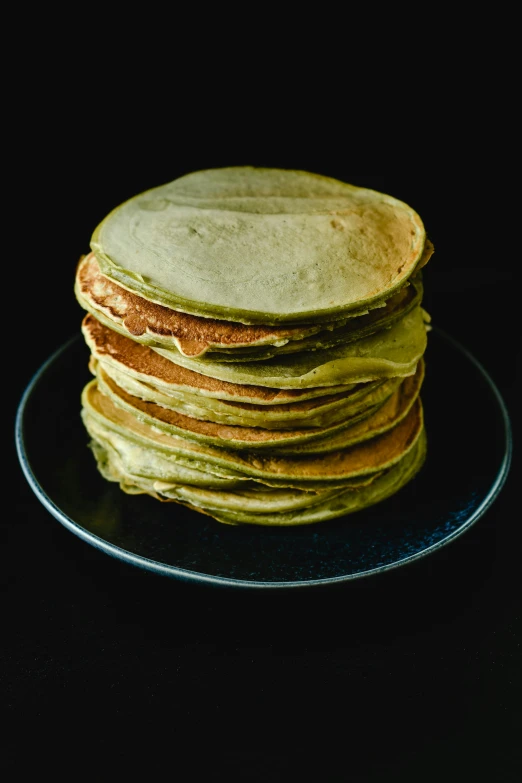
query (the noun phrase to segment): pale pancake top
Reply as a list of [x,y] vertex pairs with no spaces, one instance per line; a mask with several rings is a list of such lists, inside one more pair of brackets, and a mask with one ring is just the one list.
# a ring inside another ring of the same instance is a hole
[[137,195],[112,210],[93,232],[90,244],[104,274],[149,300],[187,313],[248,323],[272,323],[331,320],[385,300],[407,280],[422,260],[427,235],[420,217],[410,206],[386,194],[308,172],[241,166],[197,171]]
[[232,360],[232,354],[244,360],[270,358],[275,355],[332,346],[356,339],[387,326],[422,300],[423,293],[422,278],[417,274],[395,293],[381,306],[354,317],[323,324],[302,324],[293,327],[282,325],[275,326],[251,325],[183,313],[155,303],[129,291],[102,274],[94,254],[81,257],[77,266],[74,289],[79,304],[103,323],[138,342],[159,347],[174,348],[187,357],[199,358],[209,351],[219,353],[220,361]]
[[212,318],[206,318],[174,310],[151,301],[122,287],[102,273],[94,254],[90,253],[79,260],[75,280],[75,291],[80,304],[91,311],[100,311],[126,331],[133,339],[145,335],[166,341],[170,338],[179,351],[187,356],[201,356],[210,348],[233,348],[269,345],[282,345],[291,340],[298,339],[317,332],[321,329],[321,325],[305,325],[297,327],[250,325]]

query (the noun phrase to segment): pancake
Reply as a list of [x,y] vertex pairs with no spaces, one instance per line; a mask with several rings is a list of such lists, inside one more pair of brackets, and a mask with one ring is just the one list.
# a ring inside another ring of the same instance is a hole
[[261,483],[267,486],[312,490],[323,490],[328,487],[357,487],[366,485],[378,475],[378,471],[361,473],[330,476],[314,473],[315,459],[296,460],[278,459],[265,466],[251,455],[211,448],[179,438],[166,436],[157,432],[151,427],[136,420],[121,426],[127,414],[118,409],[91,382],[84,390],[81,415],[87,431],[91,437],[91,447],[96,453],[102,474],[108,471],[113,473],[113,480],[121,480],[124,475],[127,483],[140,479],[163,484],[183,484],[209,487],[251,487]]
[[97,440],[91,443],[100,473],[109,481],[118,482],[122,490],[129,494],[148,494],[159,500],[177,502],[209,515],[226,524],[246,524],[288,526],[314,523],[342,516],[378,503],[396,492],[413,478],[420,469],[426,457],[426,433],[422,424],[400,458],[392,462],[386,470],[375,473],[372,480],[357,486],[331,486],[314,491],[274,488],[270,489],[240,488],[234,491],[219,490],[162,481],[126,473],[119,450],[105,449]]
[[191,506],[213,517],[220,522],[233,525],[246,524],[287,527],[291,526],[312,524],[345,516],[375,505],[397,493],[415,477],[425,462],[427,450],[427,440],[424,428],[417,442],[410,452],[400,461],[369,485],[356,490],[349,490],[316,504],[311,508],[298,511],[275,514],[251,514],[247,508],[243,511],[226,511],[207,505]]
[[246,347],[270,345],[275,346],[313,334],[321,330],[321,325],[313,324],[293,328],[281,326],[253,326],[187,314],[150,301],[126,289],[101,273],[95,254],[91,252],[80,259],[75,276],[75,294],[82,307],[121,333],[146,344],[172,346],[187,356],[200,356],[211,350],[234,350]]
[[176,484],[215,489],[238,489],[250,479],[243,477],[222,477],[204,469],[182,464],[174,458],[167,458],[161,451],[145,448],[125,436],[106,429],[84,411],[83,420],[87,431],[91,437],[90,447],[93,451],[99,464],[100,472],[107,477],[111,474],[111,481],[122,480],[122,476],[132,476],[134,480],[149,480],[153,482],[168,482],[168,485]]
[[185,484],[179,477],[179,469],[175,470],[174,482],[154,478],[146,474],[127,470],[130,464],[134,468],[134,463],[125,462],[125,453],[100,440],[93,440],[90,445],[97,462],[98,470],[107,480],[119,483],[125,492],[130,486],[132,494],[148,494],[161,500],[177,499],[190,501],[191,498],[206,497],[210,499],[213,505],[227,511],[236,511],[247,505],[254,513],[285,512],[304,508],[343,492],[343,488],[329,488],[316,491],[305,491],[293,489],[265,488],[246,482],[246,486],[234,488],[234,482],[229,482],[231,491],[213,486],[211,477],[207,486],[203,487],[198,484]]
[[[90,446],[100,464],[100,470],[104,475],[108,472],[112,474],[111,480],[129,483],[136,481],[147,482],[148,487],[157,491],[160,483],[162,490],[178,486],[192,486],[205,488],[233,490],[248,489],[259,489],[260,484],[266,487],[290,488],[313,492],[336,488],[358,487],[368,485],[381,471],[367,472],[363,474],[346,475],[333,478],[306,478],[306,465],[300,465],[300,475],[283,477],[266,472],[253,475],[229,469],[224,469],[210,459],[207,463],[203,449],[196,460],[182,459],[177,451],[168,452],[160,448],[155,448],[128,433],[119,432],[84,407],[82,411],[82,419],[91,438]],[[285,468],[291,470],[291,462]]]
[[213,378],[177,364],[146,347],[122,335],[106,326],[91,315],[86,315],[82,322],[81,329],[92,356],[103,363],[110,363],[112,367],[125,371],[133,377],[148,383],[170,395],[187,393],[198,396],[202,402],[211,399],[240,402],[265,406],[290,404],[324,396],[325,392],[338,394],[353,389],[356,384],[340,384],[329,387],[326,391],[323,387],[296,389],[281,389],[249,384],[238,384]]
[[101,386],[105,376],[113,380],[118,387],[128,394],[148,402],[152,402],[170,410],[199,420],[212,422],[219,424],[270,429],[286,429],[328,427],[364,413],[387,399],[401,383],[401,378],[393,378],[385,381],[358,385],[351,391],[285,405],[263,406],[201,398],[197,395],[182,394],[174,396],[167,394],[153,386],[140,380],[125,372],[121,372],[109,362],[97,363],[94,359],[89,366],[93,374],[99,376],[102,371]]
[[[110,441],[113,435],[121,436],[131,443],[143,448],[146,452],[160,454],[180,465],[229,479],[248,478],[270,485],[306,487],[312,482],[339,481],[345,485],[348,475],[339,468],[348,450],[371,440],[374,447],[379,444],[378,438],[388,433],[408,416],[419,398],[419,390],[411,378],[402,384],[401,393],[389,399],[375,415],[333,437],[316,443],[316,452],[312,451],[309,444],[289,454],[282,450],[261,452],[247,449],[239,450],[227,448],[226,441],[217,447],[205,442],[184,437],[181,431],[177,434],[169,433],[139,418],[130,411],[120,407],[99,390],[96,380],[89,382],[82,392],[82,417],[95,423],[92,435]],[[408,426],[418,429],[419,407]],[[367,471],[356,475],[368,475]]]
[[156,347],[152,349],[174,363],[198,373],[233,383],[288,389],[297,389],[335,386],[341,384],[363,383],[394,377],[403,377],[413,374],[427,346],[427,324],[430,318],[419,304],[390,327],[352,343],[329,349],[321,349],[269,359],[265,361],[232,363],[221,361],[221,354],[210,354],[210,358],[195,359],[186,357],[177,351]]
[[90,245],[103,274],[125,288],[154,303],[191,314],[249,324],[286,324],[327,322],[379,306],[404,285],[413,273],[425,263],[426,232],[420,216],[408,205],[388,195],[309,172],[242,166],[211,169],[192,173],[139,194],[113,209],[93,231]]
[[[143,422],[168,435],[178,436],[207,445],[242,450],[283,451],[287,454],[298,453],[306,445],[316,443],[316,449],[324,453],[330,450],[336,436],[344,444],[351,434],[344,432],[362,422],[357,434],[363,441],[366,429],[372,429],[374,420],[392,427],[411,405],[412,400],[418,395],[422,376],[422,366],[409,384],[402,383],[386,400],[379,399],[372,407],[358,412],[351,417],[328,427],[323,427],[282,430],[234,425],[224,425],[191,417],[163,407],[155,403],[144,401],[126,392],[120,387],[98,367],[97,382],[99,390],[111,399],[114,404]],[[380,411],[385,406],[385,412]]]
[[188,357],[200,357],[216,351],[224,354],[226,360],[254,360],[265,359],[277,354],[332,347],[341,343],[351,342],[391,324],[419,303],[422,297],[422,283],[420,274],[415,277],[381,307],[355,318],[324,325],[310,324],[297,327],[248,325],[187,314],[157,304],[127,290],[102,274],[93,252],[80,259],[75,278],[75,294],[81,306],[110,328],[143,344],[174,349]]
[[[186,460],[178,459],[184,452],[175,439],[167,450],[157,440],[158,449],[151,445],[155,439],[150,432],[141,438],[139,427],[127,430],[115,426],[115,419],[107,417],[105,403],[99,404],[100,395],[93,381],[84,389],[82,415],[92,439],[102,445],[118,468],[115,472],[120,479],[123,475],[161,480],[165,484],[204,485],[203,474],[233,481],[243,478],[273,487],[289,487],[312,490],[360,485],[353,479],[375,476],[395,464],[413,447],[423,428],[422,406],[419,397],[400,422],[383,433],[375,435],[370,439],[339,450],[318,456],[292,457],[269,455],[263,458],[248,451],[238,454],[233,461],[229,452],[213,449],[207,450],[204,445],[195,450],[185,449]],[[222,467],[228,464],[233,466],[228,474]]]
[[[392,378],[385,381],[358,384],[348,391],[321,396],[313,399],[275,405],[259,405],[237,401],[220,400],[200,395],[196,385],[192,392],[173,384],[170,389],[165,382],[175,365],[146,348],[112,332],[101,325],[92,328],[92,324],[86,324],[84,328],[86,339],[91,348],[90,370],[95,374],[102,371],[127,393],[149,402],[154,402],[169,409],[199,419],[225,424],[271,428],[317,427],[335,424],[373,407],[388,397],[400,384],[401,378]],[[152,353],[154,364],[150,363]]]
[[[222,362],[235,362],[258,361],[306,351],[333,348],[358,341],[364,337],[374,334],[391,326],[421,303],[423,293],[422,278],[419,273],[379,308],[374,308],[367,313],[335,325],[327,324],[327,328],[317,333],[279,345],[253,348],[249,349],[216,351],[214,356],[206,357],[210,359],[215,358]],[[205,354],[200,356],[195,358],[205,358]]]

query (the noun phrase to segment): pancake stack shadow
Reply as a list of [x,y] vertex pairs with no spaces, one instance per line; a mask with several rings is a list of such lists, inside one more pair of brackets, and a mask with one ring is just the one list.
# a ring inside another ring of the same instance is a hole
[[75,296],[86,313],[81,328],[90,352],[91,379],[82,392],[82,416],[99,472],[129,494],[147,494],[159,501],[181,503],[226,524],[302,525],[340,517],[385,500],[414,478],[423,465],[427,447],[421,398],[429,317],[423,308],[422,268],[434,252],[420,218],[409,206],[391,196],[306,172],[240,167],[195,172],[138,195],[113,210],[93,232],[90,252],[81,258],[76,268]]

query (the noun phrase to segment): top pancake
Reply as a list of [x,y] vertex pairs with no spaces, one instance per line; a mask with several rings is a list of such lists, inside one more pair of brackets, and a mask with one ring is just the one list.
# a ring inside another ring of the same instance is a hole
[[102,274],[93,252],[81,258],[77,266],[74,289],[79,304],[108,327],[145,345],[177,349],[184,356],[198,358],[213,352],[223,353],[221,360],[264,359],[277,354],[328,347],[355,340],[391,324],[421,301],[423,289],[420,274],[412,278],[413,286],[408,283],[388,299],[384,305],[356,317],[325,324],[302,324],[297,326],[273,325],[251,325],[182,313],[150,301],[126,289]]
[[292,340],[298,340],[320,331],[321,325],[306,325],[290,327],[280,326],[250,325],[212,318],[206,318],[174,310],[158,304],[128,290],[101,273],[98,263],[92,252],[79,260],[75,280],[75,293],[79,303],[100,320],[104,320],[113,328],[144,344],[173,346],[186,356],[199,357],[212,350],[234,350],[268,345],[281,346]]
[[145,299],[185,313],[249,324],[318,323],[346,317],[382,304],[425,262],[426,233],[421,219],[410,206],[388,195],[308,172],[244,166],[204,170],[192,173],[137,195],[117,207],[95,228],[90,245],[104,275]]

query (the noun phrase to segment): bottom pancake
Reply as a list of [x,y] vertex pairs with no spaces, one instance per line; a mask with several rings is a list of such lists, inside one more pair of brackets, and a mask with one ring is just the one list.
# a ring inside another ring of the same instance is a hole
[[422,465],[427,450],[421,399],[418,395],[408,412],[387,430],[344,448],[318,455],[283,456],[275,454],[259,454],[213,447],[163,433],[123,411],[108,397],[100,392],[95,379],[87,384],[82,395],[82,416],[99,472],[107,481],[116,482],[126,494],[147,494],[160,501],[176,502],[211,516],[224,524],[291,525],[310,524],[353,512],[378,502],[396,492],[414,476]]
[[95,442],[91,444],[101,473],[108,480],[118,482],[122,491],[128,494],[146,494],[165,502],[175,502],[212,517],[219,522],[230,525],[295,526],[312,524],[348,515],[374,505],[397,493],[417,475],[425,460],[427,449],[426,431],[423,427],[413,447],[397,462],[368,483],[343,489],[339,488],[314,492],[294,490],[247,488],[229,492],[179,485],[170,485],[137,476],[127,477],[120,472],[108,453]]

